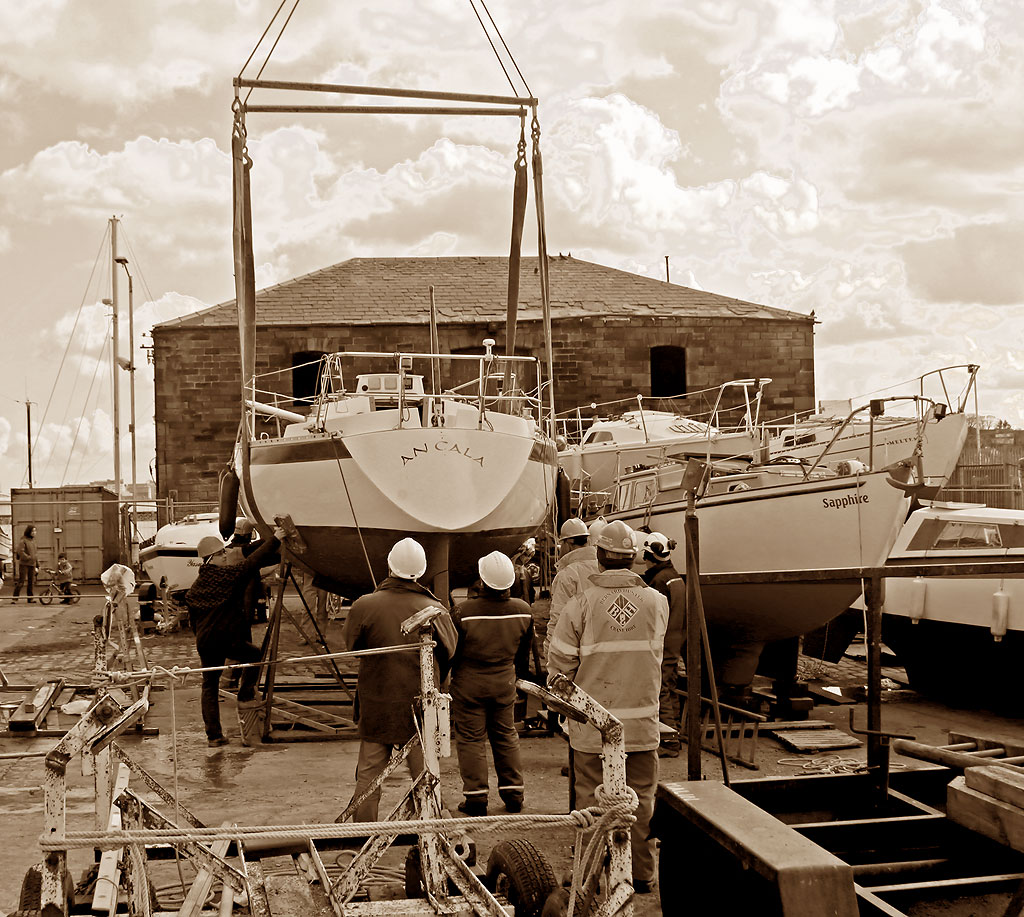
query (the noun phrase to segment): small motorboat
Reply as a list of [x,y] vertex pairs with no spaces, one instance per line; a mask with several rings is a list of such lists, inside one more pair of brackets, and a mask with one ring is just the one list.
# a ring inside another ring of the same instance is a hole
[[219,536],[218,525],[219,513],[202,513],[187,515],[179,521],[162,526],[151,540],[141,543],[139,553],[140,565],[153,584],[160,590],[166,590],[172,594],[184,592],[193,584],[201,564],[197,551],[198,541],[209,534]]
[[[1021,686],[1021,660],[1024,655],[1024,576],[951,576],[886,577],[883,610],[883,639],[905,668],[911,688],[952,702],[1008,709],[1020,713],[1024,708],[1024,690]],[[912,513],[899,535],[888,560],[889,566],[935,562],[952,565],[1024,559],[1024,510],[992,508],[978,504],[935,502]]]

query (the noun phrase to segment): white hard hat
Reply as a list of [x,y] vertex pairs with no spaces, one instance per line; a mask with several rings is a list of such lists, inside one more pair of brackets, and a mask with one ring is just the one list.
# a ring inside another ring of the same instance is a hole
[[644,556],[654,560],[666,560],[670,555],[671,550],[675,543],[665,535],[658,532],[648,533],[645,539],[643,547]]
[[596,544],[596,542],[607,523],[603,516],[600,516],[590,523],[589,532],[589,540],[591,544]]
[[401,579],[417,580],[425,573],[427,566],[426,556],[424,550],[420,544],[411,538],[404,538],[395,544],[389,553],[387,561],[391,574]]
[[206,535],[201,538],[197,545],[197,554],[200,559],[204,559],[221,551],[225,548],[225,544],[223,540],[215,535]]
[[510,588],[515,580],[515,570],[512,561],[504,554],[497,550],[479,559],[478,568],[480,577],[484,584],[498,591],[503,591]]
[[584,537],[588,535],[589,531],[587,526],[581,519],[574,517],[565,520],[560,527],[559,536],[559,540],[564,540],[577,537]]
[[634,531],[624,522],[619,519],[605,525],[595,543],[598,548],[611,554],[635,556],[636,550],[634,543]]
[[254,525],[247,517],[239,517],[236,521],[234,529],[234,535],[241,536],[250,535],[254,530]]

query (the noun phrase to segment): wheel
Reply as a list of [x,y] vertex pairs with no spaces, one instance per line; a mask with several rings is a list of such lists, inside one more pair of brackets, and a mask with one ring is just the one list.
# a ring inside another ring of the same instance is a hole
[[54,597],[54,593],[52,589],[48,587],[46,590],[41,593],[38,597],[40,604],[48,606],[52,603]]
[[543,856],[531,842],[516,839],[499,842],[492,850],[488,859],[485,883],[492,892],[505,897],[514,908],[517,917],[539,917],[548,897],[557,887],[553,870]]
[[[40,913],[42,892],[42,867],[39,863],[30,867],[23,878],[19,898],[18,912],[26,913]],[[63,878],[65,905],[65,913],[70,913],[71,908],[74,904],[74,884],[69,873],[65,867]]]
[[75,586],[71,586],[69,596],[69,604],[78,604],[80,600],[82,595],[80,589]]

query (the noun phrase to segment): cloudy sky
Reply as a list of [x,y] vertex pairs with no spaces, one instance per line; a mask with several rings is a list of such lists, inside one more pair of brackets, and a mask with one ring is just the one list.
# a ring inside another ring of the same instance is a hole
[[[817,316],[816,383],[818,398],[853,397],[947,364],[979,362],[980,411],[1024,426],[1024,102],[1024,21],[1019,4],[985,0],[579,0],[490,0],[489,8],[540,105],[549,249],[663,279],[667,254],[674,282]],[[159,321],[232,298],[230,173],[231,87],[280,0],[0,0],[0,105],[5,115],[0,157],[0,300],[0,490],[26,483],[26,400],[32,403],[35,484],[81,483],[113,476],[110,379],[108,220],[119,217],[120,248],[134,276],[136,336]],[[515,119],[249,116],[258,286],[274,283],[355,256],[507,254]],[[504,94],[510,90],[467,0],[302,0],[263,74],[265,78]],[[153,451],[151,368],[137,349],[138,478],[146,480]],[[123,477],[130,478],[126,384],[122,396]],[[125,286],[121,283],[122,353],[127,335]],[[265,57],[265,44],[245,73],[253,76]]]

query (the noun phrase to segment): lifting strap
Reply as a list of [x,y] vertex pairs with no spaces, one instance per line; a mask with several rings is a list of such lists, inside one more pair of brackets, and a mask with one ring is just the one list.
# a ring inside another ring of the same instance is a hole
[[[515,353],[517,314],[520,282],[521,247],[528,192],[528,180],[526,156],[525,112],[521,118],[521,130],[515,165],[515,175],[510,250],[508,269],[506,338],[505,354],[512,357]],[[503,391],[507,394],[511,389],[512,364],[506,361],[503,382]]]

